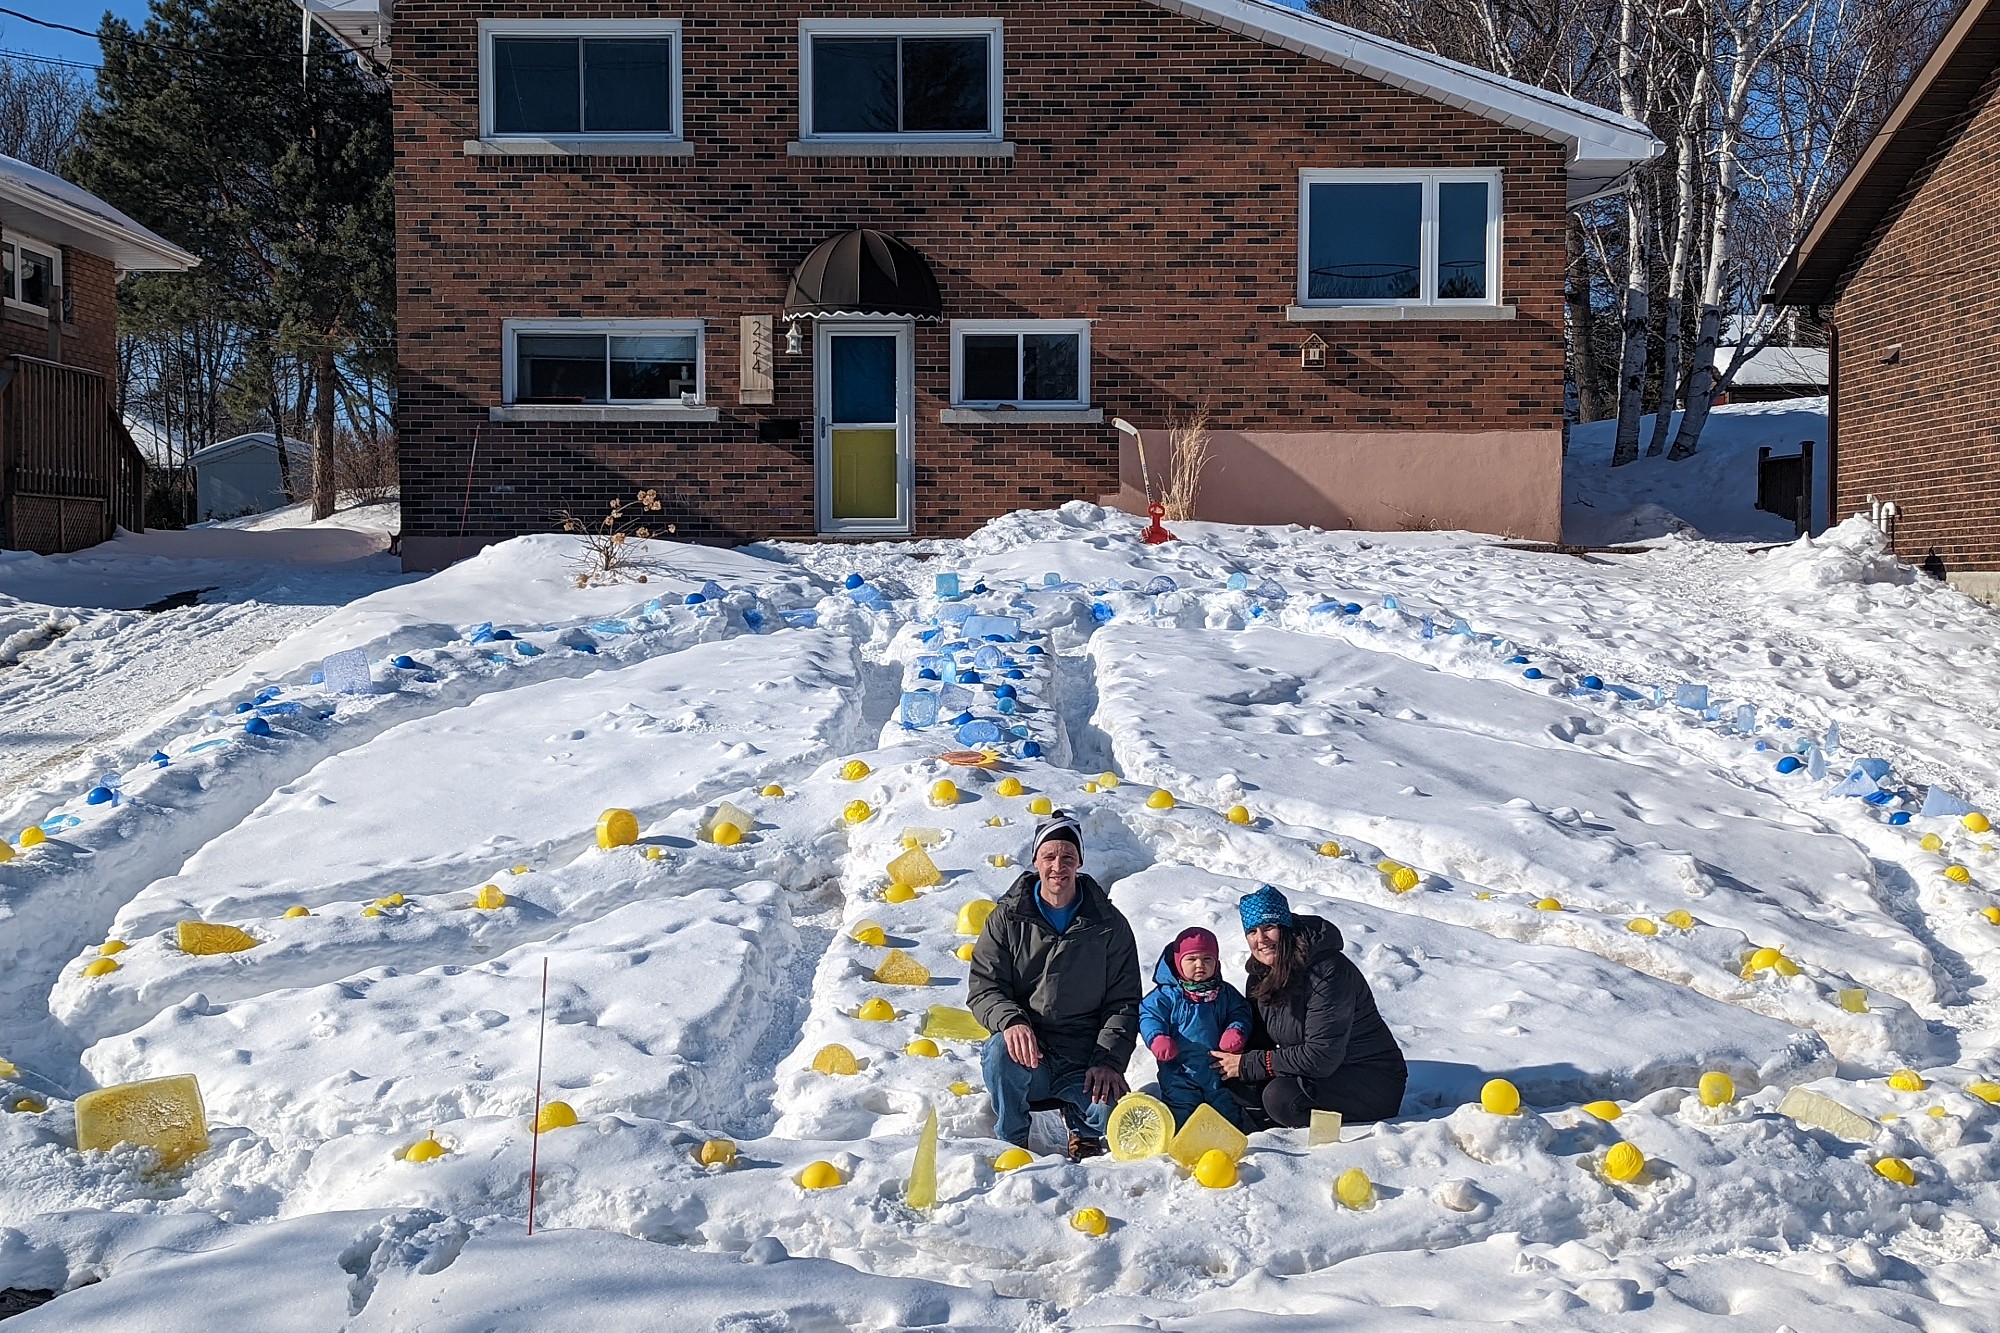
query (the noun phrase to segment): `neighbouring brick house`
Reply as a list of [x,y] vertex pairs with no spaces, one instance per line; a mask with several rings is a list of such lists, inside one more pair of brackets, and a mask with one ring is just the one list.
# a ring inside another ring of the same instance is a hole
[[69,181],[12,158],[0,155],[0,546],[49,553],[79,549],[111,538],[115,526],[142,528],[145,464],[115,412],[118,366],[116,284],[122,271],[186,269],[196,259]]
[[1832,367],[1829,417],[1830,517],[1877,513],[1898,554],[1986,600],[2000,601],[2000,284],[2000,59],[2000,0],[1967,0],[1936,49],[1772,284],[1767,300],[1810,309],[1829,329]]
[[1136,422],[1159,470],[1170,422],[1205,404],[1216,434],[1202,517],[1366,527],[1466,527],[1553,540],[1560,524],[1565,208],[1611,191],[1659,145],[1619,116],[1257,0],[948,0],[669,7],[617,0],[575,6],[431,0],[308,0],[321,22],[395,69],[400,297],[398,407],[406,559],[424,567],[647,485],[661,488],[683,539],[963,533],[1012,508],[1109,497],[1138,508],[1136,458],[1111,420]]

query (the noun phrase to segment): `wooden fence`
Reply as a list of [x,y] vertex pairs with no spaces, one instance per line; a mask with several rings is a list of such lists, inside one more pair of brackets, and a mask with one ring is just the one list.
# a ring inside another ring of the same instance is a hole
[[0,357],[0,500],[4,500],[5,546],[47,553],[77,550],[109,539],[117,526],[143,531],[146,462],[113,411],[109,382],[96,372],[25,356]]

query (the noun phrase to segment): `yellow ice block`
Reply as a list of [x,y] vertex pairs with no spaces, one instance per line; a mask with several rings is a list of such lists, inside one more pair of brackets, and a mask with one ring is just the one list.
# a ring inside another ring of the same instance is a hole
[[926,851],[921,846],[911,848],[889,862],[886,869],[892,881],[914,889],[924,889],[942,883],[943,876]]
[[891,949],[874,972],[873,979],[882,984],[904,986],[927,986],[932,978],[929,970],[901,949]]
[[1173,1134],[1173,1115],[1161,1101],[1141,1093],[1130,1093],[1119,1101],[1112,1111],[1107,1124],[1107,1141],[1111,1155],[1117,1160],[1127,1161],[1156,1156],[1167,1151]]
[[1170,1141],[1168,1152],[1180,1164],[1193,1170],[1209,1151],[1222,1151],[1233,1161],[1240,1159],[1248,1147],[1247,1137],[1206,1103],[1201,1103],[1189,1116]]
[[913,1209],[928,1210],[937,1202],[937,1155],[938,1123],[935,1108],[929,1110],[913,1161],[905,1192],[905,1203]]
[[1308,1130],[1307,1147],[1315,1147],[1339,1143],[1343,1121],[1341,1112],[1313,1109],[1311,1115]]
[[177,926],[177,943],[182,952],[192,955],[212,955],[239,952],[255,947],[258,941],[247,933],[233,926],[182,920]]
[[982,1026],[969,1010],[935,1004],[928,1009],[920,1035],[940,1040],[983,1042],[992,1035],[989,1030]]
[[1870,1120],[1828,1097],[1803,1088],[1795,1087],[1788,1091],[1778,1107],[1779,1113],[1803,1124],[1822,1129],[1840,1138],[1864,1143],[1874,1141],[1878,1132],[1877,1126]]
[[611,848],[635,844],[639,834],[638,820],[631,810],[619,808],[611,808],[602,812],[596,826],[596,837],[599,848]]
[[[755,827],[755,818],[751,813],[726,800],[719,803],[715,810],[706,817],[701,827],[701,833],[707,840],[722,845],[733,845],[741,840],[743,834]],[[734,837],[720,832],[725,825],[733,829]]]
[[157,1150],[162,1168],[175,1168],[208,1149],[209,1139],[198,1085],[194,1075],[181,1075],[113,1086],[84,1093],[75,1104],[78,1150],[106,1150],[123,1143],[143,1144]]

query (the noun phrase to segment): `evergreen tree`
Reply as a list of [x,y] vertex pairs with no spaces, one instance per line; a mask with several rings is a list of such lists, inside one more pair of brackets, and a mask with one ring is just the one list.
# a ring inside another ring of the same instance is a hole
[[333,512],[339,363],[342,355],[379,349],[392,338],[395,291],[390,101],[388,90],[317,28],[301,56],[299,11],[290,0],[154,0],[151,15],[139,30],[108,14],[99,29],[105,56],[98,83],[98,106],[83,119],[84,144],[68,163],[73,178],[201,258],[202,272],[188,282],[230,307],[234,321],[312,368],[314,431],[313,497],[315,518]]

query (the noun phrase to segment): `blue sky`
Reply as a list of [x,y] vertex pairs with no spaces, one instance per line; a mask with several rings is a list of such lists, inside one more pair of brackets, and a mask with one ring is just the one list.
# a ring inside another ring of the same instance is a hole
[[[101,59],[96,39],[42,27],[8,15],[0,15],[0,51],[38,56],[94,65]],[[148,0],[6,0],[6,8],[74,27],[94,30],[107,10],[137,26],[151,10]]]

